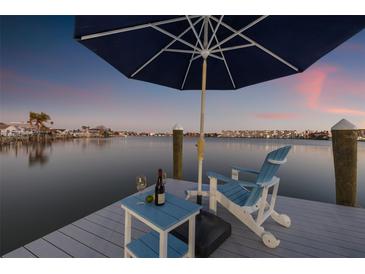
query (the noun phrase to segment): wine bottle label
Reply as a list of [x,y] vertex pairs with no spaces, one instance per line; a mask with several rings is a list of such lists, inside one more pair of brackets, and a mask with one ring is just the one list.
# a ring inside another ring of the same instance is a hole
[[162,194],[158,194],[158,204],[164,204],[165,202],[165,194],[164,193]]

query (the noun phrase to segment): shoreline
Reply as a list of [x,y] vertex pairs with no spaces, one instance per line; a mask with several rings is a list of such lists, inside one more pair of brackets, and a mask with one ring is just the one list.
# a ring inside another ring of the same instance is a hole
[[[102,139],[117,138],[140,137],[147,137],[151,138],[166,137],[172,137],[172,135],[154,135],[150,136],[148,135],[139,135],[115,136],[117,135],[107,137],[101,136],[92,136],[88,137],[80,136],[54,136],[44,135],[42,136],[0,136],[0,146],[12,145],[17,144],[29,144],[49,142],[63,140],[86,139]],[[330,141],[332,140],[331,136],[330,138],[271,138],[249,137],[242,137],[212,136],[205,136],[205,138],[226,139],[242,139],[265,140],[301,140],[324,141]],[[198,136],[184,135],[184,138],[198,138]],[[365,143],[365,139],[358,139],[358,142]]]
[[[56,141],[62,140],[87,139],[102,139],[117,138],[140,137],[156,138],[167,137],[172,137],[165,134],[165,136],[118,136],[100,137],[96,136],[92,137],[40,137],[38,138],[34,136],[32,137],[10,137],[2,136],[0,139],[0,146],[12,145],[19,144],[27,144],[40,143]],[[274,140],[303,140],[326,141],[331,141],[331,138],[327,139],[303,138],[270,138],[248,137],[226,137],[206,136],[206,138],[213,139],[239,139]],[[189,138],[197,138],[199,137],[193,136],[183,136]],[[359,140],[359,142],[364,142],[365,140]]]

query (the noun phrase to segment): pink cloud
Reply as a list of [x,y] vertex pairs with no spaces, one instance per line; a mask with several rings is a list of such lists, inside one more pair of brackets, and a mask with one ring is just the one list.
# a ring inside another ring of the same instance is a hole
[[343,71],[340,67],[331,65],[317,65],[295,77],[291,78],[283,82],[286,85],[292,90],[298,93],[300,97],[299,105],[311,110],[332,114],[340,114],[354,116],[365,116],[365,109],[356,109],[351,106],[355,102],[360,102],[365,100],[365,78],[359,78]]
[[306,99],[306,104],[308,108],[314,109],[319,107],[320,101],[320,97],[329,74],[333,73],[337,71],[337,67],[333,66],[322,66],[310,70],[306,72],[299,76],[297,84],[295,88],[300,93],[304,95]]
[[259,119],[274,120],[287,120],[297,118],[295,117],[299,116],[293,113],[286,113],[270,112],[266,112],[264,113],[259,113],[255,114],[255,117]]
[[328,108],[324,111],[331,113],[342,114],[356,116],[365,116],[365,111],[353,109],[345,108]]

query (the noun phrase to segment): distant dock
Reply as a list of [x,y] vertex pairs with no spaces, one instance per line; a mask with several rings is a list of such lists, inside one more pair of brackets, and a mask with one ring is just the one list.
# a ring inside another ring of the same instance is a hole
[[[222,208],[218,207],[218,214],[232,225],[232,236],[214,252],[211,257],[218,257],[223,258],[228,257],[365,257],[365,209],[341,206],[333,204],[318,202],[279,196],[277,202],[278,211],[288,214],[292,220],[292,226],[288,229],[284,228],[269,220],[264,224],[265,229],[271,232],[281,240],[280,246],[275,249],[268,248],[250,231],[232,215]],[[109,257],[118,258],[123,256],[124,226],[124,214],[118,201],[79,220],[13,251],[3,256],[5,258],[44,257]],[[185,189],[192,187],[195,183],[184,181],[177,182],[168,178],[167,191],[183,197]],[[132,220],[132,238],[138,238],[150,229],[138,221]],[[203,200],[206,208],[208,200]]]

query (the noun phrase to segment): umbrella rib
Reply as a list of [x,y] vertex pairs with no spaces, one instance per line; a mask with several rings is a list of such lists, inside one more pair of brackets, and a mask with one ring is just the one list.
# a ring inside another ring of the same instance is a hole
[[[209,48],[212,42],[214,37],[216,37],[216,33],[223,19],[224,15],[223,14],[220,18],[218,23],[217,24],[215,29],[213,31],[212,25],[211,27],[213,32],[211,37],[208,43],[207,49],[208,48]],[[209,23],[211,26],[210,20]]]
[[[85,35],[80,37],[80,40],[86,40],[101,37],[130,31],[151,27],[151,24],[152,23],[145,23],[147,24],[143,24],[129,27],[112,30],[100,32],[92,34]],[[152,24],[157,26],[166,24],[173,23],[186,20],[185,16],[176,18],[173,19],[165,20],[153,23]],[[201,17],[199,16],[193,16],[191,18]]]
[[[149,64],[154,60],[160,55],[173,44],[178,40],[174,39],[173,40],[157,53],[141,66],[130,76],[133,77],[142,70]],[[180,38],[181,37],[185,34],[190,30],[190,26],[182,32],[178,37]],[[199,18],[194,24],[198,24],[202,19],[203,18]]]
[[[191,64],[194,59],[195,61],[194,57],[195,53],[196,52],[192,53],[189,63],[189,64],[186,71],[183,81],[182,86],[181,84],[181,89],[183,89],[189,72],[190,70]],[[203,23],[200,29],[199,33],[199,37],[200,37],[204,27],[204,23]],[[198,42],[199,41],[196,41],[196,45],[194,46],[197,46]],[[202,20],[205,17],[201,17]],[[199,57],[201,56],[199,55],[198,55]]]
[[215,54],[210,53],[209,56],[220,60],[224,61],[224,57],[219,56]]
[[[268,17],[268,15],[265,15],[260,17],[244,27],[237,31],[236,29],[233,34],[224,39],[219,43],[215,45],[211,48],[208,50],[213,50],[218,47],[230,40],[242,33],[244,31],[245,31],[258,23]],[[219,20],[213,16],[211,18],[217,22],[218,21],[219,23]],[[225,23],[221,21],[221,25],[225,26],[226,25]]]
[[[268,49],[258,43],[252,39],[241,33],[240,33],[236,30],[227,24],[223,22],[220,24],[225,27],[229,30],[233,32],[237,33],[237,35],[249,42],[255,46],[259,48],[263,51],[270,55],[276,59],[294,70],[298,72],[299,70],[300,69],[285,60]],[[212,16],[211,18],[216,21],[218,21],[218,19]]]
[[188,21],[191,28],[202,50],[204,48],[202,42],[200,41],[200,37],[198,35],[193,24],[192,24],[191,20],[188,15],[186,15],[187,21]]
[[[227,72],[230,78],[231,82],[233,86],[233,88],[236,88],[236,86],[232,76],[227,62],[223,52],[221,49],[221,46],[219,46],[220,52],[223,58],[223,61],[225,65]],[[217,43],[218,45],[219,43],[219,41],[214,31],[213,35]],[[209,20],[208,19],[209,25],[211,28],[213,32],[213,27],[211,21]],[[220,21],[221,23],[221,20]]]
[[249,43],[251,44],[247,44],[235,46],[223,48],[219,47],[220,48],[212,51],[211,51],[212,53],[221,52],[233,50],[245,48],[254,46],[256,45]]
[[189,50],[175,49],[166,49],[163,51],[167,52],[182,53],[187,53],[191,54],[197,52],[193,50]]
[[201,55],[196,55],[198,56],[193,57],[191,61],[193,61],[199,58],[201,58]]

